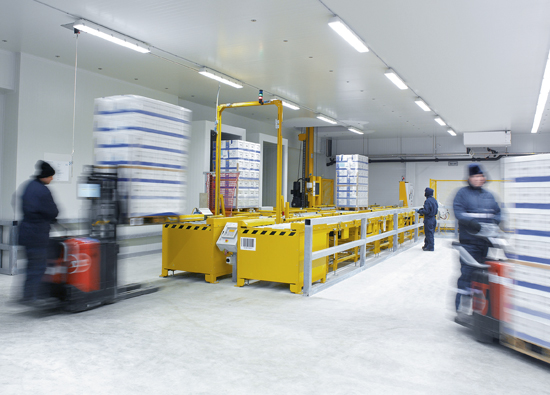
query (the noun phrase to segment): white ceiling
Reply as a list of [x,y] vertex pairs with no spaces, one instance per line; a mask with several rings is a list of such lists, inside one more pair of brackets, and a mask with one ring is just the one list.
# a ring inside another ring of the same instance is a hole
[[[203,65],[250,84],[239,90],[222,85],[220,103],[256,100],[259,88],[295,102],[309,110],[284,110],[285,126],[327,126],[316,118],[314,112],[320,112],[369,131],[368,138],[437,136],[448,136],[447,129],[434,122],[435,112],[423,112],[414,102],[416,91],[457,133],[477,131],[510,130],[515,134],[530,133],[544,68],[550,47],[550,0],[470,0],[452,1],[430,0],[388,0],[382,1],[346,0],[279,0],[275,1],[241,0],[82,0],[0,0],[0,49],[28,53],[74,66],[75,39],[71,31],[60,26],[81,17],[146,42],[152,46],[152,54],[139,54],[83,33],[78,38],[78,64],[80,68],[174,94],[186,100],[214,107],[218,83],[195,72]],[[360,54],[333,32],[326,22],[336,13],[367,43],[372,52]],[[238,114],[264,121],[274,119],[275,109],[240,109]],[[391,66],[413,90],[399,90],[383,75],[387,65]],[[327,128],[323,134],[337,138],[351,138],[358,135]],[[550,132],[548,102],[539,134]]]

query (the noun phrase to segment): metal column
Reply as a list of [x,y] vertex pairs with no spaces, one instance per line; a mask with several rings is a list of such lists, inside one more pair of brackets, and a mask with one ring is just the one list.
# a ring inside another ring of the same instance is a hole
[[303,295],[309,296],[311,290],[312,284],[312,259],[313,237],[313,225],[311,225],[310,220],[306,218],[305,223],[304,248],[304,260],[303,265],[304,269],[303,288]]
[[393,230],[396,232],[394,236],[393,237],[393,249],[392,249],[394,252],[397,251],[399,243],[398,237],[398,233],[397,233],[399,225],[398,220],[398,214],[396,213],[394,214],[393,215]]
[[[17,262],[18,252],[18,245],[17,241],[18,229],[18,221],[10,221],[8,222],[4,222],[0,224],[0,274],[14,275],[18,274]],[[9,226],[8,244],[3,243],[3,226]],[[4,264],[3,251],[8,251],[9,256],[7,265]]]
[[[365,254],[366,256],[366,242],[360,246],[360,267],[364,267],[366,259]],[[361,232],[360,239],[362,240],[366,239],[367,225],[367,219],[362,217],[361,222]]]
[[[418,228],[415,228],[414,233],[414,242],[416,242],[418,241],[418,237],[419,231],[418,233]],[[418,212],[415,211],[415,224],[418,224],[419,222],[419,216]]]

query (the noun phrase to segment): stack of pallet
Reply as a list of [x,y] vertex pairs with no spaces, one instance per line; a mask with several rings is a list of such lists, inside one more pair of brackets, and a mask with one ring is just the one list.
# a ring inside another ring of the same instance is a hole
[[[221,142],[221,152],[220,169],[222,173],[239,173],[237,188],[234,195],[233,208],[237,209],[250,208],[256,208],[260,206],[259,200],[260,144],[239,140],[229,140]],[[228,185],[228,181],[222,180],[220,184],[221,192],[225,197],[234,186]],[[215,159],[215,149],[212,157]]]
[[143,97],[130,95],[99,98],[95,100],[94,131],[95,143],[95,165],[106,170],[118,171],[119,178],[118,191],[121,202],[122,216],[127,220],[138,217],[184,214],[186,202],[186,177],[191,120],[191,111],[182,107]]
[[542,347],[548,351],[547,356],[550,357],[550,155],[535,155],[522,157],[508,158],[504,160],[504,170],[507,181],[504,190],[508,221],[512,231],[508,256],[510,260],[509,279],[507,289],[508,301],[504,307],[504,331],[512,341],[513,345],[530,343],[535,347]]
[[340,208],[364,208],[368,207],[368,157],[360,155],[337,155],[336,158],[336,205]]

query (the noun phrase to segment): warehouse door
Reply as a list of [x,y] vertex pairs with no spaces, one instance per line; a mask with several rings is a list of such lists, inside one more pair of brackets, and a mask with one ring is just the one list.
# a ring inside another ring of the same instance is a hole
[[264,140],[262,148],[263,155],[262,168],[262,199],[261,206],[269,206],[276,207],[276,189],[277,167],[277,145]]

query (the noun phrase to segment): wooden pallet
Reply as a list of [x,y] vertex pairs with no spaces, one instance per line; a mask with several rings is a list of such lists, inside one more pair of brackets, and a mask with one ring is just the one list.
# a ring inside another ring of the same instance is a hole
[[503,344],[512,349],[543,361],[550,364],[550,349],[538,345],[509,335],[505,335],[503,339]]

